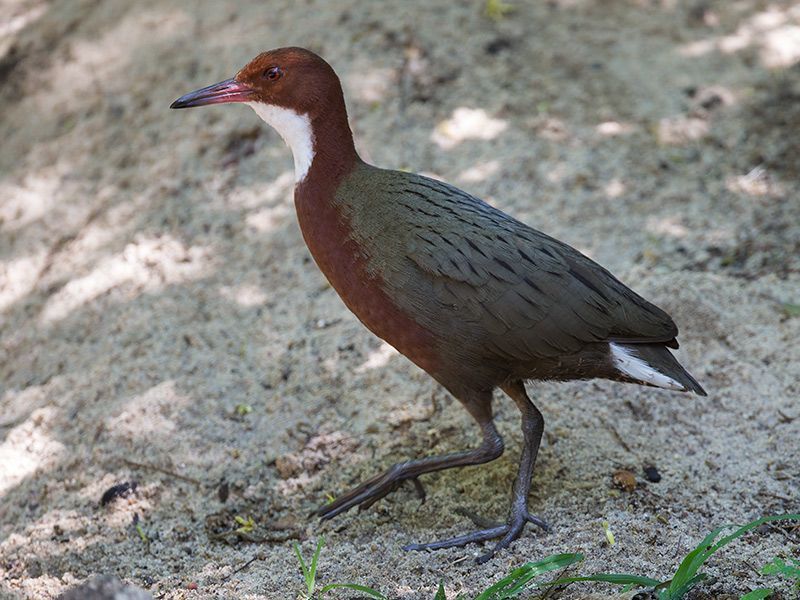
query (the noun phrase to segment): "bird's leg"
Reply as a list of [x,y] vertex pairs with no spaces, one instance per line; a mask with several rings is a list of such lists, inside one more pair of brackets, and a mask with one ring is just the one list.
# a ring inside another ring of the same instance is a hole
[[522,381],[515,381],[503,386],[503,391],[511,397],[517,405],[522,415],[523,446],[518,474],[512,488],[512,502],[508,525],[509,529],[489,553],[481,557],[483,562],[492,557],[495,552],[509,546],[511,542],[518,538],[527,522],[531,522],[545,530],[549,529],[547,523],[540,518],[528,512],[528,496],[530,491],[534,467],[544,429],[544,419],[542,414],[533,404],[528,397]]
[[482,427],[483,441],[479,447],[471,450],[397,463],[382,473],[364,482],[355,488],[316,510],[314,514],[325,520],[332,518],[356,506],[361,510],[367,509],[377,501],[396,490],[403,481],[410,480],[414,485],[419,497],[424,501],[424,490],[417,479],[420,475],[449,468],[486,463],[499,457],[503,451],[503,443],[493,423],[491,411],[491,392],[480,396],[479,401],[464,405]]
[[550,527],[540,518],[529,513],[527,505],[534,466],[544,427],[544,420],[542,414],[531,402],[521,381],[514,381],[502,386],[503,391],[514,400],[522,414],[523,446],[518,474],[513,485],[511,509],[507,523],[446,540],[424,544],[413,544],[403,547],[407,550],[432,550],[453,547],[500,538],[491,550],[478,558],[477,563],[486,562],[499,550],[507,547],[519,537],[527,522],[533,523],[546,530]]

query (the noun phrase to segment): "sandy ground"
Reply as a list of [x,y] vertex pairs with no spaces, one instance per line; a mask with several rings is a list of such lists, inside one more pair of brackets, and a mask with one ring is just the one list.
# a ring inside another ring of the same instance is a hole
[[[513,566],[554,553],[580,551],[588,557],[579,572],[618,571],[667,578],[686,552],[716,525],[798,510],[800,471],[800,65],[800,6],[785,1],[511,1],[516,10],[497,21],[484,16],[481,2],[278,2],[260,3],[1,0],[0,10],[0,598],[51,598],[95,573],[112,573],[162,598],[295,598],[304,589],[290,542],[297,538],[308,555],[320,534],[326,538],[318,579],[371,584],[392,598],[429,599],[443,579],[449,596],[474,595]],[[472,526],[457,507],[503,518],[521,439],[515,407],[499,395],[496,414],[509,451],[492,465],[426,476],[428,500],[422,507],[405,487],[369,511],[321,524],[305,517],[313,507],[397,460],[465,448],[479,437],[464,410],[429,378],[364,329],[341,303],[306,253],[293,213],[291,153],[245,106],[169,112],[168,103],[185,92],[230,76],[260,50],[300,44],[322,53],[341,74],[359,149],[375,164],[428,172],[456,184],[587,253],[672,314],[681,329],[679,357],[711,393],[706,399],[607,382],[535,385],[530,389],[548,422],[530,503],[554,528],[548,535],[530,528],[511,550],[476,568],[479,546],[422,554],[403,553],[400,545],[463,533]],[[800,554],[798,530],[784,526],[751,535],[710,561],[706,597],[734,597],[758,585],[772,585],[791,598],[788,587],[755,572],[770,558]],[[608,596],[614,588],[576,584],[555,597]],[[632,492],[615,489],[611,476],[620,467],[633,471],[639,482]],[[136,492],[100,507],[105,489],[135,480]],[[230,535],[236,516],[254,519],[247,536]],[[663,476],[659,484],[645,481],[642,467],[654,464]],[[608,545],[601,522],[609,522],[617,543]]]

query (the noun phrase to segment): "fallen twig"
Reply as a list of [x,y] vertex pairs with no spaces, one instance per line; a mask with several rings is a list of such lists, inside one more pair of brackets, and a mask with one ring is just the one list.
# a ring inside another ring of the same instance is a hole
[[203,485],[201,481],[175,472],[165,468],[150,464],[142,463],[125,458],[122,458],[124,463],[131,467],[144,469],[153,470],[190,483],[199,486]]

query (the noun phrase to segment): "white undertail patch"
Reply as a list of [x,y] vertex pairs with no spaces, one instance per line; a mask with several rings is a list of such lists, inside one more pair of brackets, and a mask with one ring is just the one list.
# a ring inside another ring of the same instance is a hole
[[641,359],[634,355],[632,350],[616,343],[609,343],[612,358],[616,367],[623,373],[637,380],[645,382],[661,388],[684,391],[685,387],[673,379],[657,371]]
[[314,140],[310,121],[307,115],[302,115],[290,109],[268,104],[261,102],[248,102],[248,104],[262,120],[276,130],[290,148],[293,154],[295,169],[295,182],[299,183],[304,180],[314,159]]

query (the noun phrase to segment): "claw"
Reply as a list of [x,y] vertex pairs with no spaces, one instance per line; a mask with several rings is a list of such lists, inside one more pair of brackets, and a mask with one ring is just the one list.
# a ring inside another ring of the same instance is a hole
[[358,504],[358,513],[368,509],[379,500],[396,490],[402,482],[400,481],[396,481],[388,484],[388,489],[376,491]]
[[424,504],[426,500],[426,492],[422,484],[416,476],[410,479],[415,489],[417,496],[420,501],[420,505]]
[[430,543],[410,544],[403,547],[403,550],[411,551],[434,550],[453,547],[461,547],[471,543],[483,542],[501,536],[508,529],[508,525],[503,525],[498,527],[479,531],[445,540]]
[[[398,475],[396,467],[393,468],[384,473],[364,482],[360,485],[339,497],[332,502],[319,507],[314,513],[322,520],[328,520],[357,506],[360,512],[369,508],[378,501],[396,490],[405,479],[416,481],[416,478],[404,478]],[[418,481],[414,486],[418,490],[422,488]]]
[[527,521],[532,523],[540,528],[546,532],[550,532],[552,529],[550,525],[547,522],[535,515],[527,514]]
[[[482,564],[488,561],[499,551],[507,547],[520,536],[527,522],[533,523],[549,532],[549,526],[541,518],[527,513],[519,515],[511,515],[508,523],[491,527],[487,527],[478,531],[448,539],[430,543],[410,544],[404,546],[402,550],[411,551],[434,550],[455,547],[462,547],[468,544],[483,542],[493,539],[501,538],[499,542],[490,550],[477,558],[476,563]],[[486,522],[481,518],[461,509],[460,513],[476,520]]]

